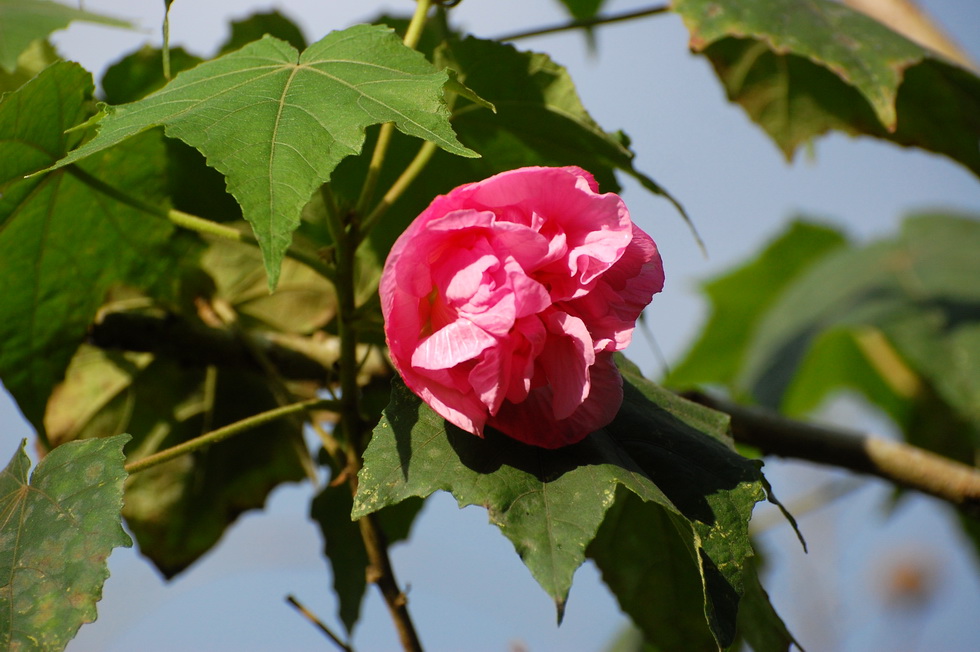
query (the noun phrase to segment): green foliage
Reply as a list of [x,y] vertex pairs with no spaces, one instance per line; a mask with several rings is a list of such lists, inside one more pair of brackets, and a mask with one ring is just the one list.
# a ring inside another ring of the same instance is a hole
[[[667,514],[681,541],[665,564],[690,565],[691,578],[700,578],[701,605],[710,631],[722,646],[733,641],[738,598],[742,592],[742,569],[751,552],[746,530],[753,504],[764,497],[758,465],[735,454],[726,441],[724,417],[685,401],[640,378],[628,363],[621,363],[628,381],[624,406],[614,423],[576,445],[550,452],[516,442],[488,428],[484,440],[448,425],[398,381],[393,385],[392,400],[365,453],[353,514],[355,519],[413,496],[425,497],[439,489],[451,492],[461,506],[476,504],[486,506],[491,521],[502,530],[539,584],[555,600],[560,621],[574,572],[585,559],[586,550],[615,500],[618,485]],[[607,564],[618,565],[616,546],[598,544],[591,554]],[[647,608],[628,590],[616,594],[626,610]],[[682,628],[665,635],[684,636]]]
[[92,90],[91,76],[75,64],[57,63],[45,69],[37,78],[0,100],[0,292],[0,339],[3,343],[0,370],[6,388],[15,396],[23,413],[42,433],[43,406],[111,286],[124,282],[150,287],[170,270],[167,255],[173,230],[170,225],[121,200],[112,190],[124,188],[133,198],[166,207],[162,175],[164,151],[158,134],[147,134],[81,163],[37,176],[23,178],[55,163],[79,140],[81,133],[69,130],[87,117],[88,98]]
[[682,362],[672,370],[666,381],[671,386],[688,387],[703,383],[730,384],[740,369],[757,322],[768,306],[777,299],[781,291],[786,287],[813,262],[844,243],[843,236],[828,228],[797,221],[751,262],[703,284],[702,289],[711,302],[712,312],[698,339]]
[[560,0],[569,12],[574,18],[579,20],[592,18],[597,15],[603,4],[605,4],[605,0]]
[[111,147],[151,127],[163,125],[168,136],[178,138],[203,152],[210,165],[226,176],[230,193],[238,200],[261,245],[271,290],[276,287],[282,258],[299,223],[301,212],[314,190],[327,180],[342,158],[360,152],[366,126],[392,120],[403,133],[432,141],[458,156],[477,155],[455,140],[441,94],[448,75],[433,68],[422,56],[403,46],[390,31],[378,26],[358,26],[328,35],[300,54],[290,45],[271,36],[184,72],[158,93],[132,104],[109,108],[96,137],[57,163],[59,168]]
[[18,57],[28,48],[32,41],[44,39],[53,32],[66,27],[73,21],[82,21],[124,28],[131,28],[132,24],[123,20],[44,0],[0,0],[0,69],[10,72],[16,69]]
[[109,574],[105,562],[114,547],[131,545],[130,539],[121,527],[120,518],[124,479],[122,448],[130,436],[120,435],[110,438],[72,444],[53,451],[41,461],[28,480],[30,461],[22,444],[0,476],[0,645],[3,649],[62,650],[82,625],[96,619],[96,602],[101,598],[102,586]]
[[678,0],[673,5],[691,32],[691,46],[711,60],[731,100],[740,103],[752,119],[765,129],[789,159],[798,146],[832,129],[886,139],[907,146],[915,146],[947,156],[980,175],[980,152],[976,146],[980,133],[980,79],[864,15],[830,0],[721,0]]

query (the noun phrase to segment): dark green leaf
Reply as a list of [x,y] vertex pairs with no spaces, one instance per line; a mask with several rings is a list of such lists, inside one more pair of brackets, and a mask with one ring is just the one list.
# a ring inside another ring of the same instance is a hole
[[[154,358],[151,354],[108,352],[85,345],[74,358],[66,378],[52,396],[45,419],[54,445],[77,439],[109,436],[126,429],[137,434],[126,450],[130,459],[137,459],[277,405],[264,379],[240,370],[208,371]],[[177,574],[210,549],[241,512],[263,506],[268,492],[282,482],[303,478],[301,456],[306,454],[299,423],[280,419],[194,454],[140,472],[129,481],[123,513],[144,554],[168,577]]]
[[711,314],[698,339],[681,362],[670,373],[666,383],[679,388],[705,383],[730,384],[739,371],[757,324],[767,307],[776,301],[783,290],[813,263],[845,243],[843,236],[834,230],[818,225],[796,221],[755,259],[704,284],[703,289],[711,303]]
[[980,176],[980,77],[945,60],[868,17],[831,0],[750,0],[677,0],[672,7],[681,14],[691,34],[691,47],[709,57],[727,90],[729,98],[740,103],[754,121],[764,128],[789,158],[799,145],[831,129],[877,137],[947,155]]
[[62,157],[81,135],[66,131],[87,117],[85,105],[92,88],[90,76],[75,64],[57,63],[17,91],[4,96],[0,105],[0,297],[0,376],[27,418],[40,430],[45,401],[53,386],[58,382],[109,287],[122,282],[144,286],[156,282],[174,267],[168,247],[173,230],[167,221],[147,215],[109,195],[97,179],[150,205],[164,206],[163,147],[157,134],[147,134],[78,165],[27,179],[22,176],[46,168]]
[[718,645],[708,626],[703,613],[704,596],[699,569],[690,545],[690,524],[656,504],[646,503],[628,492],[620,490],[615,505],[611,507],[596,536],[588,548],[588,556],[594,560],[602,575],[603,580],[617,598],[621,607],[643,633],[646,642],[659,650],[718,650]]
[[219,55],[236,50],[267,35],[271,36],[288,43],[298,51],[303,51],[307,46],[305,38],[297,25],[278,11],[273,11],[266,13],[257,13],[245,19],[231,22],[231,34],[226,42],[220,48]]
[[[163,58],[161,50],[145,44],[142,48],[122,58],[107,69],[102,81],[102,85],[105,101],[111,104],[122,104],[136,101],[162,88],[168,82],[163,73]],[[192,68],[202,62],[201,58],[188,52],[182,48],[170,48],[170,73],[175,74]]]
[[560,0],[572,16],[576,19],[580,20],[592,18],[598,13],[605,0]]
[[16,68],[18,56],[26,49],[32,41],[45,38],[54,31],[67,27],[72,21],[83,21],[125,28],[133,28],[132,24],[123,20],[44,0],[0,0],[0,68],[10,72]]
[[60,650],[72,639],[81,625],[96,620],[96,604],[101,597],[102,587],[109,574],[106,561],[114,547],[131,545],[131,540],[121,527],[120,512],[125,477],[122,448],[130,436],[121,435],[110,438],[71,444],[52,451],[40,462],[28,481],[29,459],[24,451],[25,441],[0,476],[0,645],[3,649]]
[[741,593],[741,570],[750,550],[746,529],[753,504],[764,496],[757,464],[733,453],[724,432],[727,418],[678,398],[635,375],[632,367],[624,362],[625,392],[624,406],[613,423],[578,444],[553,451],[524,445],[488,428],[484,440],[446,424],[398,381],[393,384],[392,400],[367,449],[354,506],[355,518],[412,496],[426,496],[438,489],[450,491],[461,505],[478,504],[487,507],[491,521],[501,528],[538,582],[555,599],[560,617],[574,573],[615,497],[619,484],[645,501],[667,510],[683,522],[691,561],[697,566],[696,589],[703,592],[705,614],[714,634],[723,645],[733,639],[736,604]]
[[442,98],[447,73],[435,70],[420,54],[404,46],[388,28],[363,25],[329,34],[299,55],[291,45],[270,36],[180,74],[160,91],[135,103],[109,108],[97,136],[58,163],[58,168],[117,144],[153,126],[164,125],[167,134],[200,150],[212,166],[228,178],[228,191],[238,200],[261,245],[271,288],[276,286],[282,259],[300,219],[300,213],[315,189],[327,180],[340,160],[361,150],[366,126],[390,121],[407,134],[432,141],[456,155],[478,156],[455,139]]

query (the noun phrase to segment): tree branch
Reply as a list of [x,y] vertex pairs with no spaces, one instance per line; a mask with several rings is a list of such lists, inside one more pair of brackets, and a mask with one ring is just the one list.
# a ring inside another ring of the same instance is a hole
[[584,28],[625,21],[637,18],[662,14],[670,11],[670,7],[666,5],[659,5],[629,12],[603,16],[597,16],[588,19],[574,20],[550,26],[502,35],[494,39],[498,41],[509,41]]
[[[980,516],[980,470],[907,444],[859,434],[850,431],[791,420],[767,411],[739,405],[699,393],[688,393],[685,397],[730,415],[735,440],[759,448],[764,454],[802,459],[879,477],[895,484],[944,499],[976,516]],[[92,341],[99,347],[146,351],[174,356],[189,364],[255,368],[254,359],[234,335],[226,331],[190,323],[174,315],[152,316],[141,313],[108,313],[91,330]],[[259,340],[269,358],[285,378],[324,380],[337,359],[336,343],[328,347],[309,338],[296,337],[288,340],[261,334]],[[361,373],[379,375],[388,371],[382,358]]]
[[700,393],[684,393],[686,398],[730,415],[733,435],[738,442],[759,448],[763,454],[795,458],[838,467],[881,478],[900,486],[913,489],[945,500],[980,518],[980,470],[911,445],[851,431],[792,420],[762,408],[744,406]]

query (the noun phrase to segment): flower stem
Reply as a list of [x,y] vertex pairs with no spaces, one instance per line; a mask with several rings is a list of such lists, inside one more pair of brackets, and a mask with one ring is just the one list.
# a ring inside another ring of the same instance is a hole
[[314,409],[337,410],[336,402],[317,398],[298,402],[259,413],[222,427],[175,446],[130,463],[124,467],[130,475],[158,465],[248,431],[275,420]]
[[[388,122],[381,126],[363,186],[356,207],[356,213],[361,216],[368,212],[373,196],[394,130],[394,123]],[[431,7],[431,0],[417,0],[416,9],[403,38],[404,45],[414,49],[418,43],[427,18],[428,12]]]
[[361,222],[361,233],[366,236],[387,210],[394,203],[421,172],[435,153],[437,146],[431,141],[425,141],[414,158],[404,170],[397,180],[393,184],[374,208]]

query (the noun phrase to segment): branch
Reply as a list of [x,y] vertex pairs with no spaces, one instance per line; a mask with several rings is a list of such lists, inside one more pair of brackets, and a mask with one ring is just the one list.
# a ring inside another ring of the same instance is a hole
[[975,517],[980,517],[980,470],[911,445],[845,430],[796,421],[757,407],[748,407],[695,392],[683,394],[686,398],[730,415],[733,435],[738,442],[759,448],[764,454],[795,458],[838,467],[882,478],[897,485],[916,490],[948,501]]
[[670,11],[670,6],[662,5],[625,13],[602,16],[597,16],[587,19],[574,20],[550,26],[503,35],[493,39],[499,41],[509,41],[572,30],[625,21],[637,18],[662,14]]

